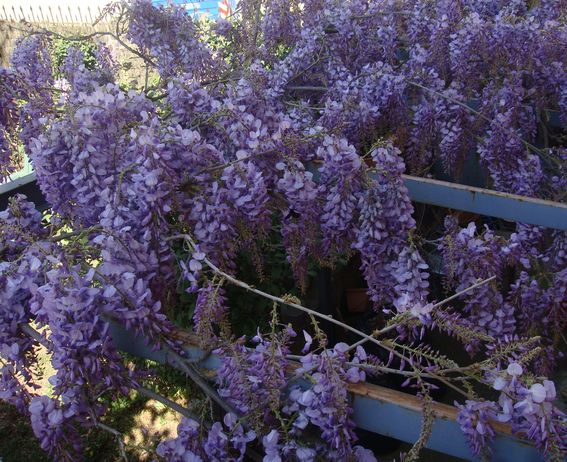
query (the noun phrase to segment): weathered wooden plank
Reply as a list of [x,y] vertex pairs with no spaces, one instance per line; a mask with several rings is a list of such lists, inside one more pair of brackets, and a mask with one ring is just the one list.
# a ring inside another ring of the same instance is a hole
[[8,204],[9,198],[17,194],[24,194],[28,199],[34,203],[39,210],[43,210],[47,208],[47,204],[43,196],[35,179],[35,173],[24,175],[8,183],[0,184],[0,210],[5,210]]
[[[504,193],[487,189],[479,188],[425,178],[403,175],[404,181],[412,201],[447,208],[475,213],[482,215],[562,230],[567,230],[567,204]],[[13,181],[0,185],[0,195],[8,194],[25,184],[36,181],[35,174],[31,173]]]
[[[422,407],[419,398],[405,393],[371,384],[351,384],[348,390],[352,393],[354,414],[353,418],[359,428],[386,436],[392,437],[410,443],[415,442],[420,434],[422,416],[421,411]],[[465,437],[456,421],[457,408],[441,403],[433,403],[433,410],[435,417],[431,435],[426,445],[429,449],[471,461],[477,461],[470,451]],[[511,435],[509,426],[494,421],[493,426],[496,432],[493,448],[492,462],[537,462],[544,461],[543,457],[537,449],[526,442]]]
[[[419,436],[421,425],[421,402],[417,397],[398,391],[372,384],[361,383],[349,385],[354,411],[353,419],[359,428],[379,434],[412,443],[416,441]],[[435,419],[431,436],[426,446],[433,450],[471,461],[477,460],[470,452],[465,437],[456,421],[457,408],[441,403],[433,403]],[[509,426],[494,421],[494,428],[497,433],[493,447],[494,451],[491,461],[498,462],[516,461],[521,462],[540,462],[544,460],[541,454],[531,445],[511,435]],[[111,323],[111,333],[115,347],[130,354],[175,366],[176,361],[170,360],[166,349],[154,350],[149,349],[142,338],[134,335],[119,325]],[[180,329],[176,335],[184,344],[188,360],[206,369],[214,370],[220,366],[220,358],[214,354],[209,354],[198,348],[195,336]]]
[[408,189],[410,198],[416,202],[470,212],[517,222],[543,226],[556,229],[567,230],[567,204],[504,193],[492,190],[463,185],[425,178],[403,175],[405,184]]

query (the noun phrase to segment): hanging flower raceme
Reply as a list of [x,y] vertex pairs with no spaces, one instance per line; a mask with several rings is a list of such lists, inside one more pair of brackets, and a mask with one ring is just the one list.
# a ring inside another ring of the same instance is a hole
[[51,58],[48,52],[48,43],[46,38],[40,35],[33,35],[19,39],[11,58],[11,66],[17,73],[17,77],[23,81],[15,87],[25,90],[20,95],[25,96],[25,102],[20,109],[21,131],[18,136],[28,151],[34,138],[38,137],[44,128],[45,118],[53,112],[54,99],[50,88],[54,82]]
[[[456,290],[459,291],[472,284],[479,279],[495,276],[500,277],[505,260],[501,252],[497,238],[487,229],[483,235],[477,235],[475,223],[470,223],[467,228],[459,230],[453,220],[447,219],[446,225],[450,231],[441,247],[446,261],[449,276],[456,282]],[[480,287],[477,291],[463,295],[465,302],[464,310],[475,320],[475,324],[482,328],[486,333],[500,339],[512,333],[515,328],[514,306],[505,303],[501,294],[498,289],[497,281]]]
[[128,7],[128,22],[127,35],[129,40],[136,45],[151,58],[155,60],[161,75],[167,77],[188,72],[201,78],[214,77],[222,68],[222,64],[217,60],[213,60],[210,49],[199,39],[196,24],[181,6],[156,7],[148,0],[134,0]]
[[357,196],[362,192],[362,162],[354,147],[345,140],[326,137],[318,151],[318,157],[324,162],[319,171],[320,175],[319,182],[319,193],[324,199],[323,213],[321,217],[322,249],[323,258],[333,258],[333,256],[343,254],[348,250],[349,244],[353,240],[355,223],[357,216]]
[[[375,303],[386,303],[391,302],[404,291],[401,285],[399,295],[395,291],[395,271],[391,270],[398,260],[398,256],[407,245],[410,230],[416,225],[412,217],[413,208],[407,195],[407,190],[402,181],[401,175],[405,167],[399,156],[399,151],[390,144],[376,149],[372,153],[372,158],[376,166],[376,172],[369,189],[359,199],[360,216],[353,247],[360,252],[362,261],[362,270],[369,288],[369,294]],[[409,261],[404,272],[415,267],[415,272],[423,268],[423,261],[418,257]],[[418,282],[419,298],[427,286],[425,282]],[[397,278],[401,281],[406,277],[400,274]]]

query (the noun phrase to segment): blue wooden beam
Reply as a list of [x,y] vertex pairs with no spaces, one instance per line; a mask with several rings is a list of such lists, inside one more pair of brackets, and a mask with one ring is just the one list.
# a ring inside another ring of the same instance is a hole
[[[419,398],[402,392],[367,383],[349,385],[354,410],[353,419],[359,428],[413,444],[419,437],[422,417]],[[432,433],[427,443],[426,447],[435,451],[472,461],[480,460],[472,456],[465,438],[456,420],[457,408],[434,402],[433,409],[435,416]],[[535,447],[511,435],[507,426],[495,422],[496,434],[491,462],[543,462],[544,458]],[[110,332],[116,348],[133,355],[177,367],[177,363],[168,353],[167,349],[152,350],[147,346],[142,338],[131,333],[116,323],[111,322]],[[194,336],[183,331],[179,331],[178,335],[187,353],[187,361],[206,369],[215,370],[220,366],[220,358],[214,354],[207,354],[196,345]]]
[[563,230],[567,230],[567,204],[532,198],[480,188],[425,178],[403,175],[405,184],[408,189],[411,200],[416,202],[485,215],[506,220]]
[[14,175],[11,181],[5,182],[7,183],[0,184],[0,195],[5,195],[9,194],[16,189],[29,184],[36,182],[36,176],[35,172],[33,172],[23,175]]
[[[356,384],[349,387],[353,398],[354,421],[359,428],[410,443],[414,443],[419,438],[422,418],[420,398],[400,392],[370,384]],[[432,450],[470,461],[478,461],[469,450],[467,441],[456,420],[457,408],[439,403],[434,403],[433,410],[435,417],[431,434],[426,447]],[[496,434],[493,446],[493,453],[490,459],[493,462],[540,462],[545,460],[538,450],[526,442],[511,435],[507,427],[499,423],[495,423]]]
[[[411,200],[415,202],[475,213],[496,218],[563,230],[567,230],[567,204],[532,198],[480,188],[425,178],[403,175],[404,183],[408,189]],[[36,181],[35,172],[13,181],[0,185],[0,198],[4,198],[14,194],[24,187],[31,187]]]
[[5,210],[8,205],[9,199],[17,194],[22,194],[26,196],[28,200],[32,201],[38,210],[43,210],[49,207],[36,181],[35,173],[32,172],[28,174],[19,176],[6,183],[0,184],[0,210]]

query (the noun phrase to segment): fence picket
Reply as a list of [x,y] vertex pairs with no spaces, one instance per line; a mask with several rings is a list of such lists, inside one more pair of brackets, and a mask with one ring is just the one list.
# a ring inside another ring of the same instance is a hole
[[104,16],[105,8],[105,0],[92,0],[86,4],[80,1],[72,3],[71,0],[61,0],[60,2],[35,0],[30,1],[26,0],[0,0],[0,20],[8,22],[18,22],[23,21],[34,24],[42,24],[43,26],[59,24],[64,25],[91,25],[98,20],[102,23],[107,23],[111,21],[108,15]]

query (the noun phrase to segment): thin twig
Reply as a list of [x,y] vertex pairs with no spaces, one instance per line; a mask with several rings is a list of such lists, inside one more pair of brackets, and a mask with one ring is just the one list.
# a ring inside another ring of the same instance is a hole
[[[325,315],[316,311],[265,292],[255,288],[244,282],[237,279],[219,268],[206,258],[202,261],[216,273],[223,277],[229,282],[246,290],[278,303],[289,306],[296,309],[334,324],[352,332],[374,343],[383,348],[387,348],[385,345],[361,331],[328,315]],[[171,236],[168,240],[183,239],[190,244],[193,249],[196,245],[190,235],[185,234]]]
[[75,231],[60,234],[51,238],[50,239],[51,242],[59,242],[66,239],[85,233],[89,233],[94,232],[99,230],[103,230],[101,226],[92,226],[94,227],[84,229],[80,229]]
[[29,325],[27,324],[21,324],[17,327],[24,333],[35,340],[43,346],[49,349],[50,347],[50,342],[43,337],[40,333]]
[[324,92],[328,90],[328,88],[327,87],[317,86],[309,86],[305,85],[307,86],[286,86],[286,89],[291,90],[296,90],[315,91]]
[[122,459],[126,462],[128,462],[128,459],[123,439],[123,435],[118,431],[111,427],[101,422],[95,420],[95,426],[103,430],[112,434],[116,437],[119,446]]
[[172,350],[168,349],[167,355],[172,357],[174,361],[183,372],[212,400],[218,404],[225,412],[234,414],[240,416],[240,412],[220,397],[218,393],[201,375],[193,365],[186,363],[184,359]]
[[250,155],[236,159],[232,161],[222,164],[211,166],[200,171],[195,175],[199,175],[206,172],[214,172],[219,170],[223,170],[229,167],[238,163],[243,162],[261,156],[277,152],[277,148],[273,148],[268,150],[250,154]]
[[[432,306],[432,310],[433,310],[457,298],[466,293],[492,281],[497,277],[493,276],[478,282],[471,286],[458,292],[451,296],[437,303]],[[371,334],[372,337],[377,337],[382,335],[393,330],[402,324],[410,316],[409,311],[402,313],[402,319],[398,322],[382,329],[376,331]],[[357,348],[358,346],[363,344],[368,340],[363,339],[351,345],[346,351],[350,351]]]
[[[341,327],[365,339],[390,352],[399,358],[409,362],[411,361],[401,353],[396,350],[361,331],[330,316],[322,314],[316,311],[295,303],[287,301],[281,298],[255,288],[223,271],[206,258],[202,261],[216,273],[222,276],[229,282],[246,290],[281,304],[286,305]],[[435,379],[452,388],[463,396],[468,397],[466,391],[460,389],[443,377],[435,375]],[[196,245],[190,235],[184,234],[178,234],[166,239],[170,240],[182,239],[194,249]]]
[[[395,374],[400,375],[406,377],[414,377],[416,376],[415,372],[407,371],[374,364],[364,363],[357,363],[349,361],[344,364],[349,367],[357,367],[363,369],[367,369],[374,370],[380,373]],[[303,358],[303,356],[290,354],[285,356],[287,359],[298,362]],[[431,379],[438,379],[437,375],[429,373],[420,373],[418,376]],[[466,380],[468,377],[451,377],[451,380]],[[449,370],[440,370],[439,373],[445,374]]]

